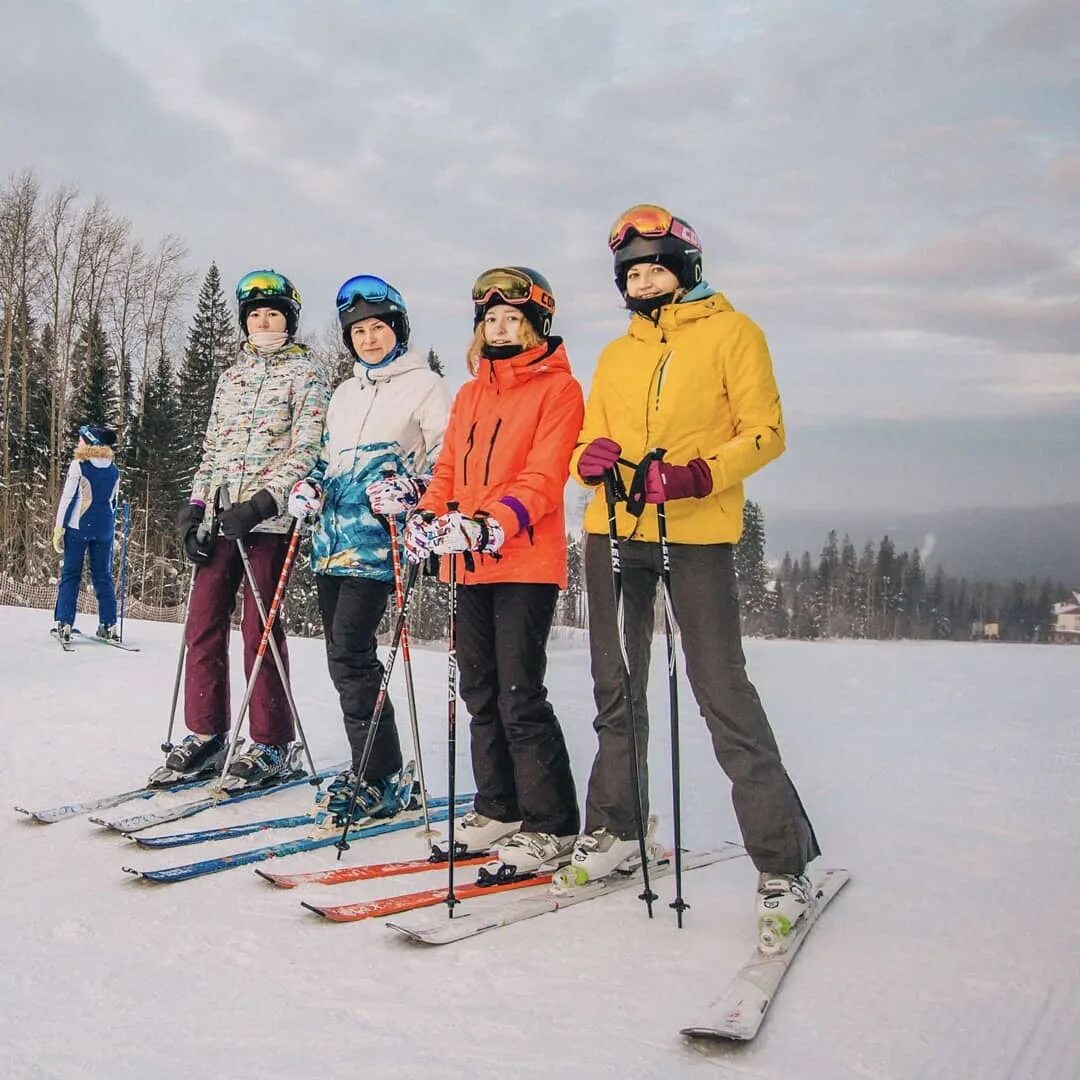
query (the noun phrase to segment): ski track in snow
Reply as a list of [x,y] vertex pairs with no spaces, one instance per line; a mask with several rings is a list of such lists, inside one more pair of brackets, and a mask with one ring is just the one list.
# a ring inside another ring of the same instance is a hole
[[[374,921],[336,927],[301,910],[300,899],[343,903],[440,884],[439,874],[276,891],[246,868],[157,888],[123,876],[120,866],[163,867],[272,842],[269,834],[175,850],[143,851],[80,818],[41,827],[10,811],[136,787],[160,761],[179,640],[177,626],[129,622],[124,632],[142,653],[89,648],[64,655],[48,636],[49,612],[0,607],[0,676],[6,753],[0,758],[0,842],[5,856],[0,911],[0,1077],[71,1080],[180,1078],[204,1068],[235,1080],[343,1076],[386,1071],[419,1079],[502,1074],[604,1078],[726,1077],[777,1080],[1071,1080],[1080,1074],[1080,836],[1080,732],[1073,703],[1080,680],[1080,649],[984,644],[746,641],[749,666],[825,852],[820,865],[848,866],[853,880],[825,913],[785,980],[756,1041],[746,1045],[687,1044],[678,1034],[745,960],[752,946],[754,869],[742,859],[685,875],[686,929],[675,929],[668,878],[652,923],[630,891],[440,949],[412,948]],[[683,679],[684,844],[695,849],[738,837],[725,781]],[[559,640],[551,649],[548,684],[583,794],[594,747],[588,656],[583,641]],[[291,640],[296,699],[320,767],[347,756],[321,641]],[[446,789],[445,651],[423,645],[413,650],[429,789]],[[652,794],[663,841],[671,841],[664,639],[657,637],[650,690]],[[303,812],[311,799],[302,787],[160,828],[163,833]],[[363,862],[423,856],[424,839],[408,831],[356,844],[345,860]],[[331,865],[332,849],[261,865],[296,872]],[[464,708],[459,706],[458,787],[471,784]],[[399,671],[392,684],[404,746],[410,740]],[[234,708],[242,696],[238,639],[233,646]],[[106,813],[139,813],[150,804],[136,801]]]

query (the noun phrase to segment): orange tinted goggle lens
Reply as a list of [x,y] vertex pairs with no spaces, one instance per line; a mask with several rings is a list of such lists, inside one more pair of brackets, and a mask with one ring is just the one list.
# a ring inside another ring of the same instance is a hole
[[655,237],[667,235],[671,228],[673,220],[672,215],[661,207],[650,205],[639,205],[629,209],[617,219],[609,234],[609,247],[613,252],[620,247],[631,230],[636,231],[640,236]]
[[528,277],[509,269],[500,269],[484,273],[475,283],[472,292],[473,304],[485,304],[496,294],[511,305],[519,305],[532,301],[546,311],[554,312],[555,304],[553,297]]

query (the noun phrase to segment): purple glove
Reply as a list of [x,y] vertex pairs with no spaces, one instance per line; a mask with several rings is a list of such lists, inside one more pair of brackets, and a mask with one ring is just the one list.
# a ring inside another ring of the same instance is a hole
[[615,466],[621,452],[621,448],[619,444],[606,437],[600,437],[590,442],[579,457],[578,470],[583,480],[590,482],[597,482],[601,480],[606,472]]
[[713,485],[712,475],[706,462],[700,458],[695,458],[685,466],[674,465],[658,460],[651,461],[646,472],[645,483],[645,502],[655,504],[685,498],[703,498],[711,493]]

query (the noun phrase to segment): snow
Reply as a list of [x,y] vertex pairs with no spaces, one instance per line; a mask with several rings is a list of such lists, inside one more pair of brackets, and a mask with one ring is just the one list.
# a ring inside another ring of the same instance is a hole
[[[669,877],[652,923],[631,891],[441,949],[412,948],[376,922],[335,926],[299,908],[305,897],[344,902],[439,884],[439,874],[293,891],[273,890],[245,867],[197,881],[154,887],[122,875],[120,865],[164,866],[263,843],[261,838],[147,853],[78,819],[40,827],[9,811],[0,817],[4,869],[0,898],[0,1076],[16,1078],[180,1078],[205,1072],[230,1079],[395,1075],[411,1078],[496,1076],[840,1078],[1069,1078],[1080,1075],[1080,784],[1080,727],[1070,702],[1080,681],[1080,648],[995,644],[748,642],[747,659],[825,853],[820,864],[850,867],[853,881],[829,908],[799,955],[755,1043],[699,1048],[678,1035],[747,957],[752,944],[754,870],[744,858],[686,875],[687,927],[675,929]],[[129,622],[124,637],[144,650],[132,655],[87,642],[67,656],[49,639],[47,612],[0,607],[4,753],[0,757],[0,803],[41,806],[136,786],[160,760],[180,636],[177,626]],[[738,838],[725,783],[687,689],[683,704],[684,838],[690,848]],[[567,734],[579,788],[583,791],[594,746],[587,651],[572,635],[551,648],[548,687]],[[292,640],[295,694],[320,766],[347,755],[320,641]],[[430,646],[413,651],[429,788],[445,793],[445,651]],[[658,637],[651,688],[653,805],[670,840],[666,686]],[[205,814],[164,831],[302,812],[311,795],[304,788]],[[425,843],[412,830],[355,844],[347,861],[423,856]],[[264,866],[297,871],[331,865],[323,850]],[[464,720],[459,730],[459,781],[470,778]],[[408,741],[404,692],[394,676],[404,743]]]

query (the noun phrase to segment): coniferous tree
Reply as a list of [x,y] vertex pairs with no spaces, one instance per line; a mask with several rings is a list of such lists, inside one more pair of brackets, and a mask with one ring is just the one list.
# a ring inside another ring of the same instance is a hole
[[427,358],[427,363],[430,369],[441,377],[445,377],[445,370],[437,352],[433,347],[429,347]]
[[161,352],[147,380],[142,411],[137,415],[131,439],[132,450],[130,463],[135,497],[139,499],[150,515],[150,525],[171,537],[173,516],[185,492],[183,482],[186,472],[186,464],[178,454],[180,410],[177,400],[176,379],[167,353]]
[[71,411],[70,438],[74,441],[80,426],[85,424],[102,425],[115,425],[118,413],[119,395],[114,365],[110,355],[109,346],[99,319],[95,312],[84,326],[76,348],[80,361],[79,377]]
[[200,290],[179,376],[176,451],[184,463],[183,479],[189,481],[197,468],[218,377],[233,360],[237,331],[222,290],[218,268],[212,263]]
[[759,505],[748,498],[744,503],[742,536],[734,551],[734,557],[744,629],[749,634],[759,634],[767,631],[769,619],[773,605],[768,590],[768,570],[765,560],[765,535],[764,518]]

